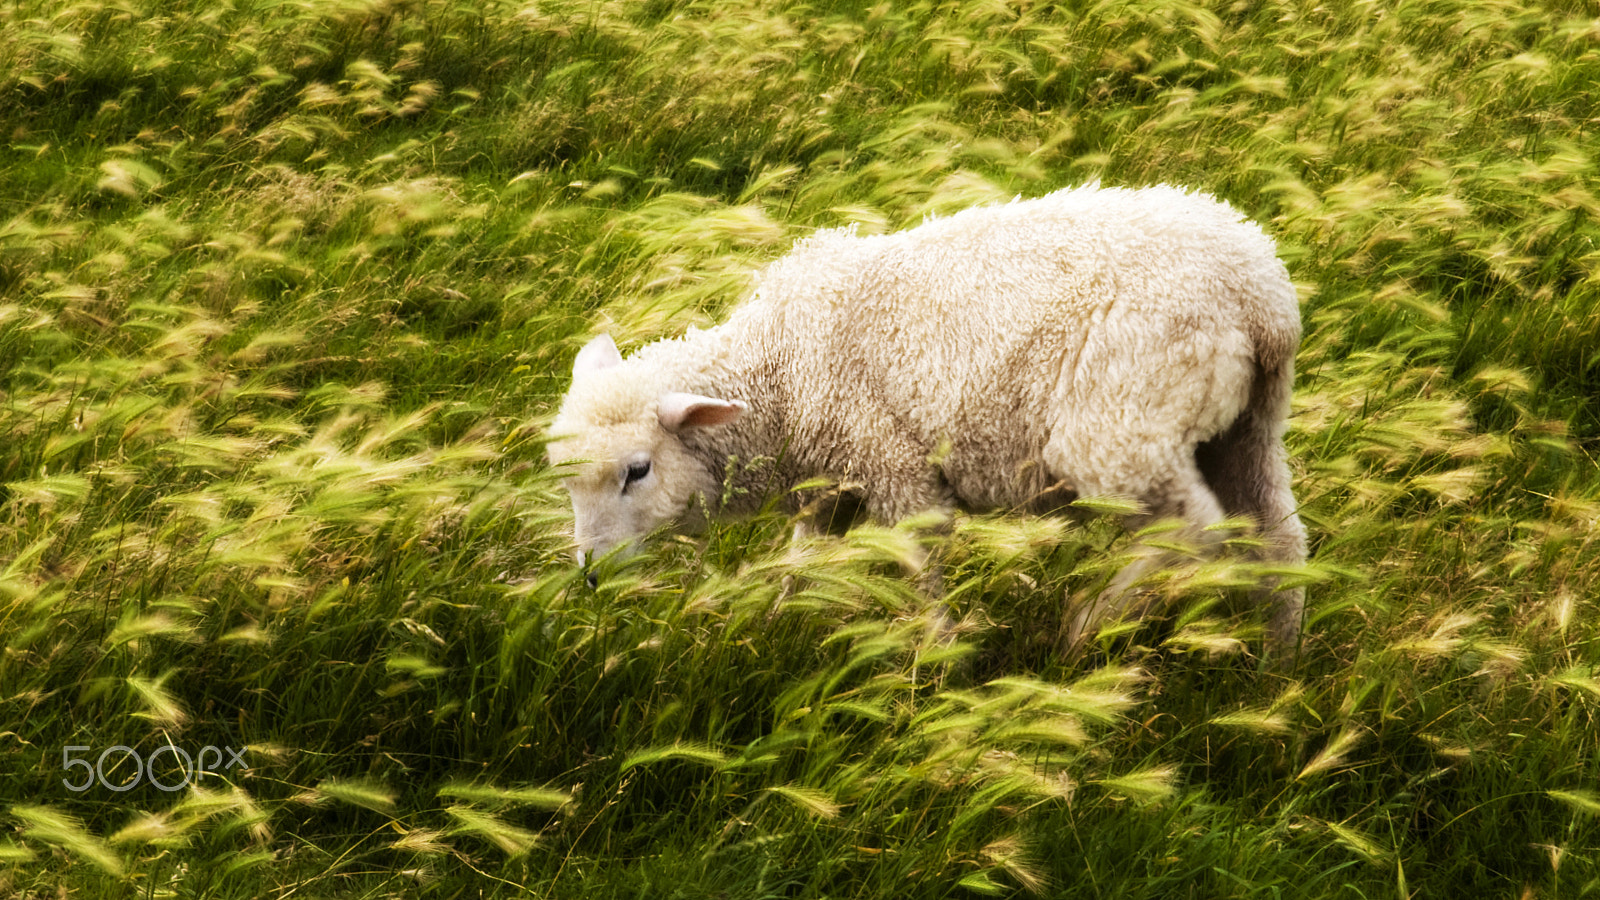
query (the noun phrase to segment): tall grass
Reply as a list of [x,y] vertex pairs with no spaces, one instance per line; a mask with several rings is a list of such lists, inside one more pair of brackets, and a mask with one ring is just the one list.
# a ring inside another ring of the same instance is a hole
[[[94,896],[532,895],[545,896],[1582,896],[1600,893],[1600,640],[1592,543],[1600,510],[1594,129],[1600,29],[1584,4],[1434,1],[1390,4],[598,2],[23,0],[0,12],[0,504],[0,893]],[[779,513],[662,541],[588,590],[568,562],[564,503],[539,441],[578,342],[602,328],[628,346],[717,319],[744,292],[749,271],[819,226],[898,229],[937,213],[1091,180],[1183,183],[1221,195],[1273,232],[1302,290],[1306,327],[1290,439],[1314,560],[1286,576],[1308,584],[1307,646],[1289,672],[1258,665],[1260,623],[1237,603],[1261,572],[1233,552],[1157,574],[1158,620],[1107,627],[1081,655],[1065,652],[1063,612],[1114,572],[1129,540],[1110,520],[989,515],[875,526],[791,545]],[[914,571],[931,549],[946,571],[946,607],[920,597]]]

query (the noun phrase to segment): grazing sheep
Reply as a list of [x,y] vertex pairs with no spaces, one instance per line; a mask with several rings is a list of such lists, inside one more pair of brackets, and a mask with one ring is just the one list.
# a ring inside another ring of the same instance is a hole
[[[1010,204],[977,207],[897,233],[863,238],[850,229],[817,232],[759,274],[752,295],[720,326],[647,345],[624,361],[609,336],[592,339],[576,357],[571,388],[551,429],[550,460],[568,466],[579,562],[685,516],[750,513],[771,490],[824,474],[858,486],[866,512],[886,524],[930,508],[1057,508],[1076,495],[1125,495],[1142,502],[1129,526],[1173,516],[1187,520],[1193,536],[1229,515],[1248,516],[1261,526],[1263,559],[1299,563],[1306,553],[1283,443],[1300,323],[1295,291],[1269,237],[1219,200],[1167,186],[1133,190],[1087,186]],[[1072,623],[1073,640],[1132,601],[1131,583],[1154,562],[1134,563]],[[1268,640],[1292,654],[1301,626],[1302,591],[1261,589],[1274,604]]]

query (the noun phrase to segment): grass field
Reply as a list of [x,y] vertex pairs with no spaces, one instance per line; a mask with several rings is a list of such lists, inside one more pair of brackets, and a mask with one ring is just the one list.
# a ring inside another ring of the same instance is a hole
[[[541,0],[15,0],[0,10],[0,896],[147,897],[1330,897],[1600,897],[1600,473],[1599,18],[1589,2],[836,2]],[[1260,621],[1231,607],[1256,572],[1232,556],[1164,573],[1165,619],[1106,631],[1086,656],[1062,653],[1062,609],[1113,571],[1129,540],[1112,521],[964,516],[940,539],[921,521],[793,545],[780,513],[663,543],[589,590],[569,562],[565,503],[540,441],[578,345],[605,330],[627,348],[716,319],[742,294],[749,272],[819,226],[898,230],[931,214],[1097,179],[1109,184],[1181,183],[1215,193],[1267,227],[1301,288],[1306,326],[1289,444],[1312,543],[1305,651],[1287,672],[1260,665]],[[946,640],[902,563],[939,542],[958,634]]]

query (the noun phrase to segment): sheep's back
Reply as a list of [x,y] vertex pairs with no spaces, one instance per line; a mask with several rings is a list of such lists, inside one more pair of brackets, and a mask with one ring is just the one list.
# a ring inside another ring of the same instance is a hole
[[[1110,377],[1105,371],[1079,369],[1084,356],[1137,368],[1139,359],[1115,360],[1117,346],[1148,348],[1150,336],[1203,331],[1241,352],[1291,354],[1300,334],[1292,287],[1269,239],[1225,204],[1166,186],[1135,191],[1088,187],[998,206],[978,207],[895,234],[861,237],[847,231],[819,232],[765,272],[754,301],[782,320],[796,394],[803,402],[861,417],[868,429],[900,428],[929,446],[953,440],[976,474],[1000,466],[1023,471],[1036,460],[1051,427],[1059,425],[1061,397],[1096,398],[1062,382]],[[1019,502],[1016,493],[1043,487],[1026,479],[1018,488],[974,486],[998,495],[969,499],[981,505]]]

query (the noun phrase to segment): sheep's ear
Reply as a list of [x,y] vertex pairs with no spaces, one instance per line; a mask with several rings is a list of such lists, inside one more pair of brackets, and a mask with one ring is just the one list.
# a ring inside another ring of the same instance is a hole
[[730,401],[686,393],[672,392],[664,395],[658,404],[658,417],[661,424],[668,432],[676,433],[687,428],[697,428],[725,424],[736,420],[748,408],[746,403],[736,400]]
[[591,374],[619,365],[623,360],[612,338],[608,335],[600,335],[589,342],[581,349],[574,362],[573,376],[575,382]]

